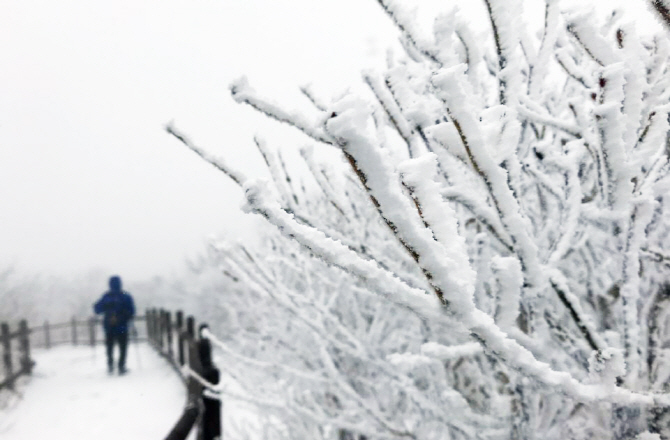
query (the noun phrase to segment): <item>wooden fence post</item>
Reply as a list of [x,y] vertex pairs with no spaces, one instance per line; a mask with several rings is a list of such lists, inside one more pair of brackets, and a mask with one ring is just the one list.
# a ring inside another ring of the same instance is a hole
[[49,323],[48,321],[45,321],[44,325],[45,335],[45,346],[47,349],[51,348],[50,332]]
[[[203,413],[200,421],[198,440],[219,440],[221,437],[221,400],[214,398],[210,398],[203,394],[202,396],[203,406]],[[208,328],[208,324],[200,324],[199,329],[198,352],[200,363],[200,369],[199,374],[209,382],[215,385],[219,383],[220,377],[220,373],[213,363],[212,357],[211,342],[207,339],[202,337],[203,330]]]
[[72,317],[71,325],[72,329],[72,340],[74,346],[78,345],[77,336],[77,323],[75,317]]
[[13,369],[11,351],[11,343],[9,327],[7,323],[2,323],[0,326],[1,331],[0,335],[2,340],[3,352],[3,362],[6,376],[7,380],[7,386],[10,390],[14,389],[14,384],[12,379],[13,373]]
[[[178,361],[180,367],[186,362],[189,368],[210,383],[216,385],[220,380],[220,372],[213,363],[211,341],[202,336],[204,330],[208,328],[207,323],[199,326],[197,336],[195,332],[195,320],[193,316],[188,316],[184,321],[184,313],[180,310],[176,312],[176,319],[173,326],[171,318],[171,313],[161,310],[156,320],[163,329],[166,335],[167,350],[173,361]],[[188,375],[187,382],[188,399],[186,407],[181,417],[166,438],[166,440],[184,440],[191,430],[192,426],[197,423],[197,440],[222,440],[221,400],[215,398],[211,398],[204,394],[205,388],[193,375]],[[173,356],[173,329],[176,329],[177,343],[177,360]]]
[[96,318],[94,317],[90,317],[89,320],[89,335],[90,343],[91,347],[95,347],[96,343],[96,329],[95,331],[96,323]]
[[152,309],[146,309],[145,314],[147,333],[148,340],[151,345],[153,345],[153,340],[152,323],[152,319],[151,312],[152,314]]
[[152,315],[153,315],[154,337],[154,345],[156,349],[160,351],[160,313],[159,309],[154,309]]
[[159,329],[160,327],[159,335],[160,333],[159,340],[159,348],[161,353],[164,353],[165,337],[166,322],[165,317],[165,311],[164,309],[160,309],[159,314]]
[[167,353],[170,359],[174,359],[173,338],[172,330],[171,313],[170,311],[166,311],[165,316],[166,334],[167,338],[166,342],[167,346]]
[[30,356],[30,331],[26,320],[20,320],[19,337],[19,347],[21,354],[21,367],[22,373],[30,375],[32,372],[33,362]]
[[154,346],[158,351],[159,345],[159,339],[160,337],[159,328],[158,309],[152,309],[152,316],[153,334]]
[[[186,340],[186,346],[189,347],[195,339],[195,321],[193,316],[188,316],[186,319],[186,332],[185,336]],[[187,355],[185,361],[190,367],[192,364],[191,350],[187,348],[186,355]]]
[[150,339],[151,343],[154,348],[157,348],[157,336],[156,313],[156,309],[150,309],[149,312],[149,323],[150,335],[151,333]]
[[186,331],[187,335],[191,338],[195,338],[195,320],[193,316],[188,316],[186,319]]
[[[188,397],[186,407],[180,419],[168,435],[165,440],[185,440],[201,414],[201,402],[202,386],[193,376],[187,376],[187,393]],[[198,354],[197,342],[194,337],[194,321],[193,317],[189,316],[186,321],[186,331],[182,333],[182,338],[186,348],[189,367],[195,371],[200,372],[200,364]],[[202,440],[199,435],[197,440]]]
[[184,338],[183,331],[184,333],[183,320],[183,313],[180,309],[176,314],[177,339],[178,345],[178,362],[181,368],[184,364]]

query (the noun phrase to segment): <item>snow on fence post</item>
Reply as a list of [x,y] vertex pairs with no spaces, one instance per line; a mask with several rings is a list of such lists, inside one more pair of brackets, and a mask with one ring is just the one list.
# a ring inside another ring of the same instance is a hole
[[71,321],[72,333],[72,341],[74,346],[78,345],[77,338],[77,324],[75,316],[74,318],[73,316]]
[[14,388],[13,371],[11,351],[11,339],[10,334],[9,327],[7,323],[2,323],[0,327],[1,331],[1,335],[3,350],[3,361],[6,379],[5,378],[6,386],[11,390],[15,389]]
[[44,324],[45,340],[45,346],[47,349],[51,348],[50,329],[48,320],[47,322],[46,320]]
[[[221,438],[221,401],[216,398],[212,398],[202,393],[203,411],[199,427],[199,439],[204,440],[216,440]],[[210,383],[215,385],[219,383],[220,377],[220,373],[213,363],[211,344],[209,340],[203,336],[203,330],[208,329],[208,325],[203,323],[199,327],[198,354],[200,365],[200,369],[199,374]]]
[[96,331],[95,333],[96,318],[94,317],[90,317],[88,322],[89,328],[89,335],[90,343],[91,347],[95,347],[96,341]]
[[32,368],[34,364],[30,357],[30,330],[28,327],[27,321],[25,319],[20,321],[19,332],[19,350],[21,354],[20,362],[21,364],[21,373],[29,375],[32,374]]
[[183,320],[183,311],[180,310],[176,312],[177,343],[178,341],[178,364],[181,368],[184,364],[184,348],[183,346],[184,342],[184,338],[183,331],[184,333]]

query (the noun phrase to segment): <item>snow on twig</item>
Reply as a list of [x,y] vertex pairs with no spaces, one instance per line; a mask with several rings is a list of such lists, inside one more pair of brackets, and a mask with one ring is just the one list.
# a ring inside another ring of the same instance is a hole
[[568,122],[561,121],[548,115],[541,114],[541,109],[533,104],[529,99],[522,95],[519,96],[520,103],[516,106],[516,110],[524,117],[534,122],[556,128],[576,138],[581,138],[581,133],[579,127]]
[[[242,355],[233,350],[226,344],[208,329],[202,331],[203,336],[228,355],[240,360],[244,363],[253,367],[271,370],[281,370],[287,374],[306,380],[320,382],[325,382],[326,380],[323,376],[316,374],[305,372],[279,362],[272,362],[262,361]],[[207,387],[216,391],[220,392],[224,386],[208,384]]]
[[439,65],[441,62],[435,53],[432,45],[420,37],[418,32],[413,25],[413,20],[409,17],[410,13],[404,10],[397,4],[395,0],[377,0],[378,3],[395,24],[400,31],[405,40],[411,45],[411,47],[433,62]]
[[539,288],[541,282],[541,278],[537,256],[537,247],[530,238],[527,226],[519,210],[519,205],[508,185],[506,173],[491,158],[487,152],[474,115],[474,111],[468,105],[467,94],[463,88],[468,86],[462,79],[465,65],[459,65],[453,68],[444,69],[433,78],[439,97],[443,99],[465,147],[473,167],[485,182],[490,193],[497,211],[510,236],[515,244],[515,250],[519,256],[526,277],[529,284]]
[[173,136],[198,155],[204,160],[209,163],[229,177],[237,184],[241,187],[246,181],[246,177],[240,172],[232,168],[221,158],[213,156],[194,144],[170,122],[165,128],[168,133]]
[[285,123],[296,128],[311,138],[319,142],[331,145],[335,144],[334,140],[320,129],[316,127],[316,124],[309,121],[300,114],[287,112],[277,105],[259,97],[254,90],[250,87],[246,78],[240,78],[230,86],[231,93],[236,102],[241,103],[245,103],[249,105],[267,116],[280,122]]
[[469,343],[451,346],[447,346],[434,342],[423,343],[421,347],[421,354],[427,357],[437,359],[442,361],[449,360],[455,360],[462,357],[469,357],[483,353],[483,347],[478,343]]
[[291,215],[283,211],[277,203],[270,200],[266,194],[267,190],[261,182],[251,182],[246,185],[245,190],[249,210],[260,214],[277,227],[283,234],[292,238],[328,263],[336,266],[364,280],[372,290],[387,298],[394,303],[402,305],[416,312],[421,316],[428,317],[441,314],[439,307],[435,307],[438,303],[436,299],[424,291],[412,288],[407,285],[391,273],[383,269],[373,262],[362,259],[347,247],[329,238],[322,232],[296,222]]

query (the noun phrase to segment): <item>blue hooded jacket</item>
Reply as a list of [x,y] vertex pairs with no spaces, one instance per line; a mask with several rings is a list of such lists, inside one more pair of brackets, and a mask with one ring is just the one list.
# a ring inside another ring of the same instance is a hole
[[94,312],[97,314],[104,314],[103,326],[106,332],[114,334],[123,334],[128,332],[128,324],[135,314],[135,309],[134,302],[131,295],[121,289],[121,279],[117,276],[112,276],[109,281],[110,290],[105,293],[94,305]]

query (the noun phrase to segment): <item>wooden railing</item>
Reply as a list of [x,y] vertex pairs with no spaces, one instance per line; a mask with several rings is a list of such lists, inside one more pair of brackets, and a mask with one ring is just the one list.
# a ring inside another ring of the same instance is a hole
[[[148,340],[155,350],[164,357],[183,379],[187,389],[188,396],[186,406],[180,418],[166,437],[166,440],[185,440],[197,421],[198,429],[198,440],[218,440],[222,438],[221,419],[221,403],[219,399],[209,397],[205,395],[203,386],[192,374],[184,374],[184,370],[194,372],[209,383],[216,385],[219,381],[219,371],[212,362],[211,343],[200,335],[207,324],[199,324],[197,335],[195,319],[191,316],[185,318],[181,311],[177,312],[174,317],[166,310],[149,309],[144,316],[135,317],[134,322],[146,321],[146,326],[132,326],[133,337],[139,340]],[[0,343],[2,347],[2,359],[4,375],[0,375],[0,388],[14,389],[16,381],[21,375],[30,375],[35,363],[31,356],[31,347],[50,348],[57,344],[88,345],[93,346],[104,341],[104,334],[99,330],[101,318],[93,317],[86,320],[79,320],[72,318],[69,322],[53,324],[46,322],[40,326],[29,328],[26,320],[21,320],[17,331],[10,331],[10,326],[6,323],[0,323]]]
[[[0,339],[3,351],[2,361],[4,369],[4,376],[0,376],[0,389],[5,388],[14,389],[15,382],[21,375],[31,375],[34,362],[30,356],[30,331],[26,320],[21,320],[18,331],[11,332],[8,323],[0,323]],[[18,342],[15,345],[14,341]]]
[[[73,317],[70,321],[61,323],[51,324],[47,322],[40,326],[29,327],[26,320],[21,320],[17,330],[12,332],[8,323],[0,323],[0,344],[2,348],[2,362],[3,368],[0,374],[0,388],[13,389],[18,378],[24,375],[30,375],[35,362],[31,357],[31,348],[50,348],[55,345],[66,343],[74,345],[87,345],[94,346],[98,343],[104,342],[104,333],[100,331],[101,319],[97,317],[92,317],[86,320],[77,319]],[[147,331],[134,325],[132,329],[134,338],[138,340],[147,340]],[[144,316],[134,317],[134,323],[144,321]]]
[[218,384],[220,376],[219,371],[214,365],[212,360],[211,345],[208,339],[202,337],[202,330],[208,328],[206,324],[199,324],[197,335],[195,319],[191,316],[184,318],[183,312],[177,311],[174,315],[170,312],[165,310],[149,309],[146,314],[148,337],[149,341],[160,354],[181,374],[187,388],[188,396],[185,408],[180,418],[167,436],[165,440],[184,440],[197,423],[198,435],[198,440],[218,440],[222,438],[221,419],[221,400],[206,395],[204,386],[191,374],[183,374],[184,370],[192,371],[211,384]]
[[[50,348],[55,345],[63,344],[82,345],[87,345],[94,346],[98,343],[104,343],[104,332],[101,330],[102,318],[98,317],[91,317],[85,320],[73,318],[69,322],[50,324],[47,320],[43,325],[30,328],[31,345],[36,348]],[[133,324],[145,321],[146,316],[137,316],[133,318],[131,329],[133,339],[147,341],[147,330],[142,326],[137,326]]]

